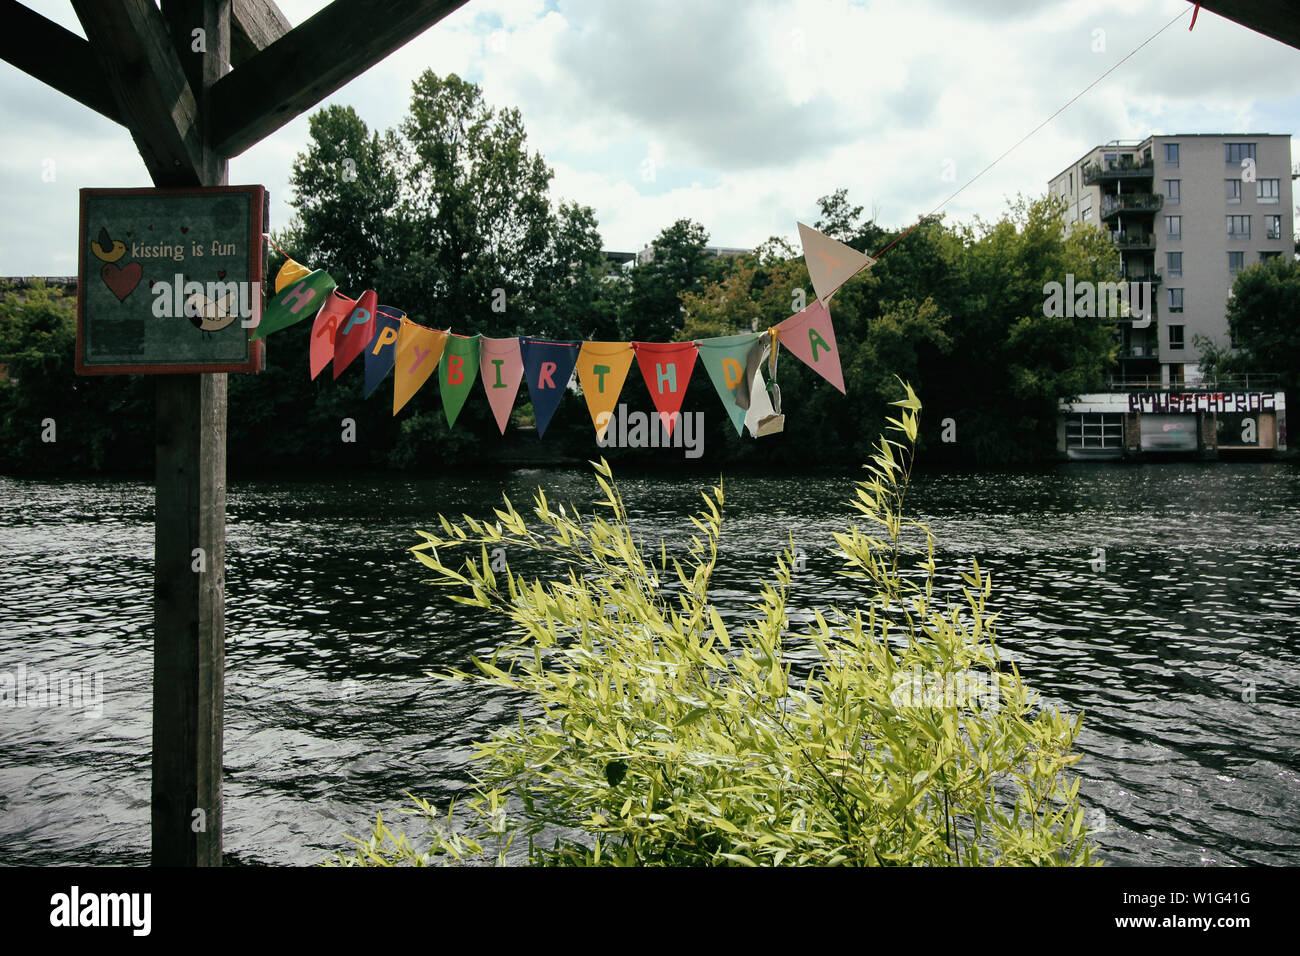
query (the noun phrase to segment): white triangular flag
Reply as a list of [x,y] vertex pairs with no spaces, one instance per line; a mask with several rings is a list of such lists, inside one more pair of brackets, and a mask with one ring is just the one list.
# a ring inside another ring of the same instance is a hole
[[798,227],[806,264],[818,299],[823,303],[848,279],[875,262],[873,258],[819,232],[799,222]]

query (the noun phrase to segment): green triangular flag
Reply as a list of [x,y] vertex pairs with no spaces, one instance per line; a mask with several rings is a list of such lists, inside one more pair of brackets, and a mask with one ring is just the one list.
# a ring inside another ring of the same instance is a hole
[[439,363],[439,377],[442,400],[449,427],[453,426],[477,378],[480,360],[480,335],[466,336],[451,334],[448,338]]
[[744,386],[744,371],[748,355],[758,337],[758,333],[744,333],[735,335],[716,337],[697,341],[699,359],[704,366],[730,417],[738,435],[743,433],[746,410],[736,403],[735,396]]
[[263,311],[259,323],[253,330],[250,339],[257,340],[309,317],[314,317],[328,300],[336,284],[331,276],[322,270],[315,270],[281,289]]

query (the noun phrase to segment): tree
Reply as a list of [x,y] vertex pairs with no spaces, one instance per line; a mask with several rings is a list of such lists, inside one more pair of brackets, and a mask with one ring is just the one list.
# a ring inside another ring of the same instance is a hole
[[1234,371],[1275,373],[1281,376],[1283,386],[1290,396],[1300,390],[1300,261],[1277,256],[1246,269],[1237,276],[1227,308],[1227,318],[1232,342],[1243,358],[1236,365]]
[[700,291],[727,266],[705,252],[709,236],[703,225],[682,218],[663,230],[651,245],[652,256],[649,262],[637,266],[631,272],[631,286],[622,321],[623,338],[644,341],[670,341],[678,337],[685,319],[680,296]]

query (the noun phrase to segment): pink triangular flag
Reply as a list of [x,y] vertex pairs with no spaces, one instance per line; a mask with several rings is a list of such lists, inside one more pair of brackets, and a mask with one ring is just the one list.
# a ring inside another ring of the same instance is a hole
[[873,258],[819,232],[801,223],[797,223],[806,263],[818,300],[823,303],[847,280],[875,262]]
[[517,337],[496,339],[483,337],[480,341],[480,378],[501,433],[504,435],[522,377],[524,369],[519,341]]
[[834,386],[842,393],[846,393],[838,350],[829,311],[822,302],[816,301],[800,312],[784,320],[776,326],[779,342]]

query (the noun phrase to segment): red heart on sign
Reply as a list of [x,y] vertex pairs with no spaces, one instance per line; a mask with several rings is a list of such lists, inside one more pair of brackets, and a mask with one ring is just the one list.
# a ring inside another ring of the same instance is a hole
[[101,277],[105,283],[120,301],[124,301],[139,283],[142,277],[142,265],[137,262],[132,262],[123,267],[119,267],[113,263],[105,263],[101,269]]

